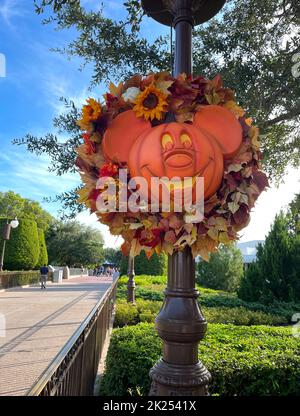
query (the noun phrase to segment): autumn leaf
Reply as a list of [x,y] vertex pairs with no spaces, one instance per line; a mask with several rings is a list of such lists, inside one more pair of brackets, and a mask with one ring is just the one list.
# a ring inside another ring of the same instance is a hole
[[243,169],[241,168],[243,168],[241,164],[230,164],[227,169],[228,173],[233,172],[237,172],[239,171]]
[[231,100],[232,101],[228,101],[222,106],[225,108],[229,110],[238,118],[243,117],[245,113],[245,112],[241,107],[237,105],[235,101]]
[[123,84],[121,81],[116,87],[111,81],[109,85],[109,90],[112,95],[116,97],[120,97],[122,95],[123,89]]
[[234,214],[236,212],[237,212],[240,206],[237,202],[230,202],[228,203],[228,207],[230,211],[230,212]]
[[257,171],[253,173],[253,178],[254,182],[257,186],[260,192],[261,192],[267,187],[269,187],[268,179],[265,173],[264,173],[260,171]]

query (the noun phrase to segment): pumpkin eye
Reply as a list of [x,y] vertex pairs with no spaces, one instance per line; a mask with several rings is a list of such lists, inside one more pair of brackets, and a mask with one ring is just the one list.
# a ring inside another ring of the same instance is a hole
[[173,142],[174,144],[172,137],[171,138],[170,134],[164,134],[162,137],[162,146],[164,150],[170,150],[173,146]]
[[192,146],[192,141],[188,134],[185,133],[181,135],[180,138],[182,145],[187,148],[191,148]]

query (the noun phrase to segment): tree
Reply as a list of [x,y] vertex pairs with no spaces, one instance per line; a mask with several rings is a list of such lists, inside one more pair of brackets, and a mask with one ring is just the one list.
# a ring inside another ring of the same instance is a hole
[[[6,242],[6,246],[4,262],[4,269],[11,270],[31,270],[35,268],[37,264],[39,256],[40,248],[37,224],[35,221],[28,219],[21,219],[17,228],[11,230],[10,239]],[[6,219],[0,219],[0,229],[3,229]],[[0,241],[0,250],[2,250],[3,244],[2,238]]]
[[31,219],[37,222],[37,227],[45,231],[53,220],[54,218],[48,212],[43,209],[38,202],[29,199],[23,198],[18,194],[11,191],[6,192],[0,192],[0,216],[12,218],[16,217],[20,219]]
[[50,264],[59,265],[65,265],[78,267],[82,266],[94,266],[97,264],[102,262],[104,258],[103,245],[103,237],[99,231],[75,221],[62,222],[56,221],[49,229],[46,234],[46,239]]
[[[219,71],[224,78],[225,84],[235,89],[239,102],[246,108],[260,128],[265,168],[273,180],[280,179],[288,165],[298,166],[300,160],[300,139],[299,130],[300,108],[299,104],[300,84],[292,73],[293,61],[300,51],[300,36],[298,31],[300,16],[300,6],[298,0],[250,0],[246,2],[242,0],[228,0],[221,14],[194,31],[194,73],[212,77]],[[79,0],[39,0],[36,5],[36,13],[48,15],[43,23],[52,23],[59,29],[75,29],[76,37],[65,48],[55,50],[70,57],[81,57],[83,65],[90,64],[93,68],[91,87],[109,79],[116,81],[138,72],[144,74],[152,70],[170,70],[171,65],[170,42],[168,37],[159,37],[151,43],[140,34],[140,23],[143,17],[143,12],[139,1],[127,0],[124,4],[128,12],[127,18],[121,21],[115,21],[104,16],[102,8],[96,11],[90,11],[81,6]],[[73,101],[62,99],[66,106],[66,112],[53,120],[57,134],[50,133],[40,138],[30,134],[13,143],[24,145],[31,152],[50,155],[51,164],[58,175],[74,170],[75,149],[81,141],[81,133],[75,122],[79,117],[79,112]],[[53,200],[60,201],[64,209],[73,216],[84,207],[77,204],[75,189],[56,196]],[[63,142],[57,137],[61,134],[67,135],[68,139]]]
[[108,263],[115,265],[116,267],[120,267],[121,266],[122,254],[121,249],[108,248],[104,248],[104,260]]
[[[167,260],[167,256],[163,253],[159,255],[154,253],[149,260],[143,250],[139,255],[135,257],[134,266],[136,276],[137,275],[149,275],[158,276],[166,274]],[[128,268],[128,257],[123,256],[121,263],[121,275],[126,275]]]
[[248,301],[257,301],[270,303],[275,300],[288,302],[300,300],[300,257],[299,253],[300,243],[300,233],[296,234],[291,231],[291,210],[294,205],[292,202],[288,214],[281,213],[277,215],[263,246],[259,245],[257,253],[257,258],[256,263],[249,268],[241,282],[240,288],[238,292],[239,297]]
[[39,251],[39,256],[36,267],[37,266],[39,268],[43,266],[48,264],[48,255],[45,238],[44,232],[42,229],[38,229],[39,245],[40,250]]
[[212,253],[208,262],[202,261],[202,260],[198,263],[197,272],[197,282],[205,287],[232,292],[238,289],[243,273],[243,258],[240,250],[236,246],[232,245],[226,246],[222,245],[218,251],[219,252]]

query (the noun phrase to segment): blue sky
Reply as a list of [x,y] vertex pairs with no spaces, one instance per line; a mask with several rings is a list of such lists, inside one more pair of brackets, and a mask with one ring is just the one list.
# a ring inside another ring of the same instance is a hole
[[[79,182],[78,175],[71,174],[58,177],[48,171],[48,158],[44,156],[35,156],[26,151],[24,147],[19,147],[11,144],[11,139],[23,137],[27,133],[40,136],[53,131],[51,118],[61,112],[62,107],[58,99],[62,96],[72,99],[81,104],[88,95],[100,96],[104,91],[103,85],[91,92],[87,91],[91,75],[91,69],[87,67],[81,73],[78,69],[81,63],[78,59],[68,60],[63,56],[50,51],[49,48],[63,46],[74,37],[74,31],[55,31],[53,25],[41,25],[42,18],[34,13],[33,0],[0,0],[0,54],[4,54],[6,61],[6,77],[0,77],[0,191],[12,190],[19,193],[24,197],[39,201],[45,209],[55,215],[60,207],[54,204],[47,204],[42,201],[44,196],[52,196],[76,186]],[[299,171],[290,170],[285,185],[278,189],[273,188],[262,196],[253,214],[251,222],[244,233],[242,240],[263,239],[276,213],[291,200],[295,191],[299,190]],[[124,9],[121,1],[104,1],[105,13],[109,17],[118,19],[124,17]],[[142,25],[143,35],[150,38],[161,33],[165,33],[169,30],[147,18]],[[84,213],[79,216],[80,220],[101,229],[107,245],[112,246],[120,242],[110,236],[106,227],[97,225],[94,217]],[[87,7],[96,8],[101,2],[97,0],[85,0],[81,2]]]

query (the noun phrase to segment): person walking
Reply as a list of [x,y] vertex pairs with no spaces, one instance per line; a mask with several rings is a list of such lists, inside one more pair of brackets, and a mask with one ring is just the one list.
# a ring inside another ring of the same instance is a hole
[[117,267],[116,267],[113,273],[112,278],[113,276],[113,281],[118,279],[120,275],[120,273]]
[[41,290],[46,289],[46,286],[47,276],[49,272],[49,268],[45,265],[40,268],[40,276]]

